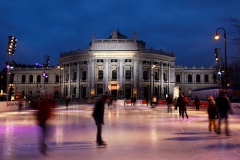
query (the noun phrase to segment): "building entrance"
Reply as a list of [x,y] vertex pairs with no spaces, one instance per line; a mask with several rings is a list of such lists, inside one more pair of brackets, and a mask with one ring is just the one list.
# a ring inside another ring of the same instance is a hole
[[117,84],[111,84],[111,94],[112,96],[117,97]]
[[126,98],[126,99],[130,99],[131,97],[131,84],[125,84],[124,90],[124,94]]

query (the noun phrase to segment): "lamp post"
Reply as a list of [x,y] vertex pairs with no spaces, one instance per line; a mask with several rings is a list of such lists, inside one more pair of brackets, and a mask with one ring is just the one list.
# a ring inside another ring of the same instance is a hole
[[224,85],[227,92],[227,63],[226,48],[226,32],[224,28],[220,27],[218,29],[217,27],[215,38],[217,41],[220,37],[219,33],[218,35],[218,30],[221,29],[224,31],[224,57],[225,61],[224,66],[225,80]]
[[9,95],[10,97],[9,92],[9,77],[10,61],[10,55],[14,55],[15,53],[16,48],[17,38],[13,36],[8,36],[8,46],[7,50],[8,56],[8,60],[6,64],[7,70],[7,76],[6,74],[7,78],[6,76],[7,80],[6,87],[7,101],[9,101]]
[[63,67],[60,66],[60,65],[56,68],[58,68],[60,72],[59,81],[60,85],[60,89],[59,89],[60,91],[59,96],[61,100],[62,97],[62,87],[61,89],[62,85],[61,87],[62,79],[62,73]]

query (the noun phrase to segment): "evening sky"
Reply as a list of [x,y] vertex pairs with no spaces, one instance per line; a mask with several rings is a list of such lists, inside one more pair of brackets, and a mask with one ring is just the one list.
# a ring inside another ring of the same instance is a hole
[[[1,0],[0,3],[0,65],[4,67],[4,62],[8,60],[7,51],[8,35],[16,36],[18,40],[16,51],[14,56],[10,56],[10,60],[26,64],[43,63],[44,55],[50,55],[50,65],[57,65],[59,56],[61,52],[67,52],[71,50],[87,49],[92,37],[92,33],[95,33],[95,39],[101,39],[108,38],[113,30],[118,31],[132,40],[135,31],[137,34],[137,39],[145,41],[147,48],[154,48],[152,49],[174,52],[176,57],[176,65],[189,66],[215,66],[214,48],[219,47],[223,52],[224,42],[221,38],[218,42],[213,38],[217,28],[222,27],[226,30],[227,36],[227,54],[230,62],[231,56],[238,51],[232,42],[231,23],[227,18],[240,18],[240,0],[154,0],[56,0]],[[223,36],[223,30],[219,30],[219,34]]]

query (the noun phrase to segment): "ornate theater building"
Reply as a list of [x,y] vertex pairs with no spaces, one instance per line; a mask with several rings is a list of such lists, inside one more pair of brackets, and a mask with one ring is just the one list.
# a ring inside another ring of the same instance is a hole
[[[68,96],[72,98],[86,98],[93,97],[107,93],[118,98],[127,98],[135,97],[139,99],[156,96],[159,98],[164,98],[168,95],[178,95],[180,91],[188,95],[193,89],[219,86],[218,78],[214,67],[192,67],[176,66],[175,63],[176,58],[173,52],[166,52],[161,50],[147,49],[144,41],[137,40],[137,36],[135,32],[132,38],[128,38],[117,31],[113,31],[108,39],[96,39],[92,34],[92,40],[89,45],[89,49],[72,51],[65,53],[61,53],[59,59],[59,66],[47,68],[46,67],[22,68],[16,68],[10,72],[14,72],[14,83],[13,81],[14,94],[18,94],[35,97],[40,96],[43,92],[52,94],[56,97],[61,98]],[[42,76],[44,71],[48,76]]]

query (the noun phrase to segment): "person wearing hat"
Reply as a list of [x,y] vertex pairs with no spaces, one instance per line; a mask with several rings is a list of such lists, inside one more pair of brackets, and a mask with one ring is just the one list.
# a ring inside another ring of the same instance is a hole
[[221,91],[219,95],[215,100],[217,109],[219,113],[218,129],[217,134],[220,134],[221,132],[221,122],[224,118],[225,126],[225,132],[227,136],[231,135],[229,134],[228,123],[228,112],[232,114],[232,111],[231,111],[229,99],[227,98],[226,91],[222,91],[222,93]]
[[207,109],[208,113],[209,122],[209,126],[208,129],[209,127],[209,132],[213,131],[212,130],[212,127],[216,133],[217,132],[217,128],[216,119],[218,118],[218,114],[217,109],[215,105],[215,101],[213,97],[211,96],[209,96],[208,99],[208,111]]

